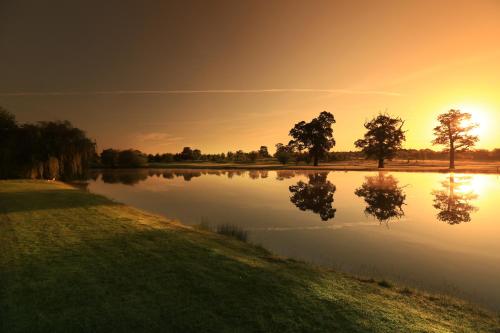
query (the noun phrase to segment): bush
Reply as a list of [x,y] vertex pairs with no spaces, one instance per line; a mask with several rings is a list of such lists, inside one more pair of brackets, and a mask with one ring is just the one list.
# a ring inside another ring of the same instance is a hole
[[118,163],[120,167],[139,167],[147,165],[147,156],[145,156],[141,151],[129,149],[119,152],[118,157]]
[[232,237],[241,241],[246,242],[248,238],[248,232],[241,228],[237,226],[229,224],[223,224],[217,226],[216,231],[217,233],[231,237]]

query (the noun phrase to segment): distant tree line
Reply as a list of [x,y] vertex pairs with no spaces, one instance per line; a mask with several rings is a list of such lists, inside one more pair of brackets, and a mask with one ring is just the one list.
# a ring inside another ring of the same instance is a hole
[[105,167],[112,168],[119,168],[142,167],[148,165],[148,159],[145,154],[138,150],[129,149],[125,150],[110,149],[106,149],[101,152],[100,157],[100,164]]
[[[470,132],[479,125],[470,122],[471,118],[470,114],[453,109],[438,116],[439,125],[434,128],[434,145],[443,145],[444,149],[440,152],[429,149],[402,149],[403,144],[406,139],[406,132],[403,128],[404,120],[386,113],[381,113],[364,123],[366,131],[363,138],[357,140],[353,143],[360,151],[338,152],[330,152],[336,143],[332,126],[337,123],[334,117],[330,112],[324,111],[310,121],[301,121],[295,124],[289,132],[291,139],[288,144],[276,143],[273,157],[282,164],[293,163],[297,164],[302,163],[317,165],[321,162],[372,159],[378,161],[378,168],[384,168],[386,160],[400,159],[405,160],[436,160],[449,159],[450,170],[454,168],[455,159],[464,159],[490,161],[500,161],[500,149],[488,150],[472,150],[479,138]],[[105,158],[101,156],[102,165],[113,167],[141,165],[148,163],[163,163],[189,161],[207,161],[221,163],[227,162],[242,163],[254,163],[259,160],[271,159],[267,146],[262,146],[257,150],[246,152],[240,150],[217,154],[203,154],[200,149],[185,147],[178,153],[150,154],[146,156],[138,151],[126,151],[137,155],[134,163],[119,162],[119,152],[115,151],[112,158]]]
[[0,178],[60,179],[67,180],[83,177],[96,156],[95,143],[86,136],[85,132],[75,127],[69,121],[48,121],[33,123],[18,124],[12,113],[0,107]]
[[184,147],[182,151],[178,153],[149,154],[147,157],[149,163],[166,163],[170,162],[193,161],[227,162],[254,162],[261,159],[271,158],[267,146],[262,146],[257,150],[246,152],[242,151],[244,150],[230,151],[226,153],[214,154],[203,154],[200,149],[193,149],[190,147]]

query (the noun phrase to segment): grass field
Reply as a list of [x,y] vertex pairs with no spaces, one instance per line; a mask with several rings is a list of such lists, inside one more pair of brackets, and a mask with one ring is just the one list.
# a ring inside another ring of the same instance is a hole
[[62,183],[38,181],[0,181],[0,332],[333,332],[498,332],[500,325],[499,317],[468,303],[442,296],[432,295],[397,287],[383,281],[361,280],[299,262],[274,256],[263,249],[222,235],[188,227],[76,189]]
[[[150,163],[148,167],[155,168],[175,168],[198,169],[255,169],[278,170],[319,170],[374,171],[379,170],[377,167],[377,162],[369,160],[361,160],[325,162],[316,167],[302,163],[297,165],[294,163],[290,163],[283,165],[273,160],[267,160],[265,161],[258,161],[255,163],[235,163],[231,162],[225,163],[203,162],[183,162],[161,163]],[[395,160],[391,161],[387,161],[384,170],[389,171],[424,172],[449,172],[448,161],[440,160],[411,161],[403,160]],[[464,161],[456,161],[455,173],[500,173],[500,162]]]

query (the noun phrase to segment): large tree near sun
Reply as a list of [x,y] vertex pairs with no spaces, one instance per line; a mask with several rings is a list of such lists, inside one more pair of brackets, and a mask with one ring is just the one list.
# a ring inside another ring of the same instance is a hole
[[332,125],[336,122],[333,114],[323,110],[318,117],[313,119],[308,123],[302,121],[296,124],[290,131],[289,135],[294,138],[289,142],[289,146],[297,149],[299,152],[303,150],[307,149],[309,154],[314,160],[314,166],[318,165],[319,158],[323,157],[335,145],[335,141],[333,137],[333,132]]
[[480,140],[478,136],[470,134],[471,131],[479,125],[471,122],[471,114],[458,110],[452,109],[438,116],[439,125],[434,128],[435,139],[432,141],[433,145],[446,145],[444,151],[449,152],[449,169],[455,169],[455,153],[468,150],[476,144]]

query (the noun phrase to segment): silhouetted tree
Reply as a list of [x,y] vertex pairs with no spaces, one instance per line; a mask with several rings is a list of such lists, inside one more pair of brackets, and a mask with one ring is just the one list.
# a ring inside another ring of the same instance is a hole
[[27,124],[17,125],[14,115],[0,108],[0,178],[59,178],[66,180],[84,177],[91,163],[95,158],[95,143],[86,137],[83,131],[74,127],[68,121],[46,122],[39,122],[35,124]]
[[365,123],[364,126],[367,130],[364,136],[364,139],[360,139],[355,142],[355,146],[362,149],[367,158],[371,158],[375,157],[378,161],[378,168],[384,168],[384,159],[393,159],[396,155],[397,151],[401,149],[402,144],[405,139],[405,133],[402,129],[404,122],[401,118],[391,116],[387,114],[380,114],[370,121]]
[[247,159],[247,157],[244,151],[242,150],[237,150],[235,154],[234,155],[234,160],[240,162],[245,162]]
[[269,154],[267,146],[261,146],[258,152],[261,157],[264,158],[269,158],[270,156],[270,154]]
[[381,172],[379,172],[378,176],[371,176],[365,177],[365,181],[360,187],[355,190],[355,195],[364,198],[367,205],[365,209],[365,213],[373,216],[381,222],[387,222],[392,219],[398,219],[405,215],[402,207],[405,202],[406,196],[403,191],[403,187],[399,186],[397,180],[391,175],[385,175]]
[[336,187],[329,181],[327,179],[328,172],[323,173],[319,173],[309,174],[309,182],[307,183],[300,181],[295,185],[290,186],[289,190],[292,194],[290,201],[302,211],[310,210],[319,215],[324,222],[335,217],[336,209],[332,207],[334,199],[333,197]]
[[147,156],[138,150],[128,149],[129,150],[124,150],[119,152],[118,157],[118,165],[121,167],[139,167],[147,165]]
[[291,158],[292,156],[292,149],[290,146],[286,146],[281,143],[277,143],[275,147],[276,147],[276,151],[274,155],[279,162],[286,165]]
[[194,149],[192,152],[192,159],[195,160],[200,160],[202,156],[201,150],[197,149]]
[[479,139],[477,136],[468,133],[479,125],[467,122],[471,121],[471,114],[452,109],[447,112],[438,116],[439,125],[434,128],[434,132],[435,138],[432,143],[435,145],[444,145],[448,147],[443,150],[449,153],[449,169],[455,169],[455,152],[465,151],[474,146]]
[[333,138],[333,131],[332,126],[335,122],[334,116],[330,113],[326,111],[322,111],[319,116],[308,123],[302,121],[296,124],[290,131],[289,135],[294,138],[289,142],[289,146],[296,148],[299,152],[303,150],[307,149],[314,161],[314,166],[317,166],[319,159],[335,145],[335,141]]
[[192,160],[193,158],[193,150],[189,147],[184,147],[181,153],[180,154],[182,160]]
[[247,154],[248,158],[251,162],[256,162],[257,159],[259,155],[260,154],[256,151],[252,151]]
[[116,168],[118,165],[118,160],[119,150],[117,150],[109,148],[102,151],[100,155],[100,159],[103,166],[112,168]]
[[12,175],[15,167],[13,158],[14,158],[15,135],[18,127],[14,115],[1,107],[0,108],[0,178],[7,178]]
[[442,182],[443,190],[436,190],[431,193],[434,195],[433,207],[439,210],[437,217],[440,221],[446,222],[450,224],[459,224],[463,222],[470,222],[471,218],[470,213],[478,210],[478,208],[472,205],[471,201],[477,198],[477,195],[471,191],[464,191],[464,187],[467,183],[467,178],[463,178],[456,180],[453,174],[450,174],[447,181]]

